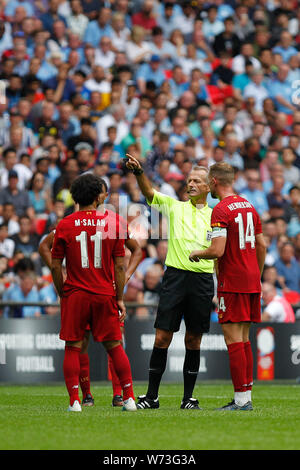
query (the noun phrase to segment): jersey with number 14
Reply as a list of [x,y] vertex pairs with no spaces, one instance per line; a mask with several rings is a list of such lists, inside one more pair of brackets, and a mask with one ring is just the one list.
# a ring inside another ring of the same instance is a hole
[[127,232],[127,224],[120,216],[112,211],[106,209],[104,213],[95,211],[78,211],[62,219],[57,225],[52,250],[52,258],[56,258],[61,259],[66,258],[66,263],[67,277],[62,291],[66,294],[73,289],[81,289],[96,294],[115,295],[114,283],[113,258],[126,255],[124,245]]
[[226,244],[224,253],[222,257],[218,259],[218,292],[253,293],[261,291],[260,272],[256,255],[256,245],[255,236],[262,232],[261,222],[258,214],[254,207],[245,199],[237,195],[233,195],[225,198],[217,204],[213,210],[211,219],[212,237],[222,236],[226,236]]

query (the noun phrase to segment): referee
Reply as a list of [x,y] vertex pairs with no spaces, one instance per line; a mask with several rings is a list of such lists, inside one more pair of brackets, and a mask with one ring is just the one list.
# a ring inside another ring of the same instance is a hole
[[184,202],[176,200],[155,190],[144,173],[139,161],[128,153],[126,165],[135,174],[139,186],[149,205],[156,209],[168,218],[169,225],[168,244],[168,250],[165,263],[167,267],[163,279],[161,292],[155,324],[156,334],[150,361],[148,389],[146,394],[139,397],[137,408],[142,409],[159,408],[158,392],[162,376],[166,368],[168,348],[171,343],[174,333],[179,330],[182,318],[186,325],[185,341],[185,358],[183,368],[184,392],[181,404],[181,409],[200,409],[198,400],[192,397],[200,365],[200,346],[203,333],[209,332],[214,286],[213,278],[214,264],[213,260],[202,260],[198,263],[194,263],[188,259],[192,247],[210,247],[211,231],[210,221],[212,211],[206,202],[209,189],[207,178],[208,171],[205,167],[195,166],[190,173],[187,179],[187,190],[189,197],[189,201]]

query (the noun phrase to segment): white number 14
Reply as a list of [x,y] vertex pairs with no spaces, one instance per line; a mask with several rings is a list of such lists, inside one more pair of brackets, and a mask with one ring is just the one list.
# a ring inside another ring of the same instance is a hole
[[245,249],[246,247],[246,243],[250,243],[251,244],[251,248],[255,248],[255,237],[253,220],[253,216],[252,212],[247,212],[247,221],[246,232],[244,228],[243,218],[241,213],[238,213],[238,215],[235,219],[235,222],[238,223],[239,227],[239,245],[240,249]]

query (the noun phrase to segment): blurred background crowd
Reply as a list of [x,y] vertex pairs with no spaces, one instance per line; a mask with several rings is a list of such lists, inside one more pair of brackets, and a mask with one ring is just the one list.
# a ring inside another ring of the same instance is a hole
[[[4,300],[57,302],[49,271],[38,254],[39,241],[53,229],[62,217],[75,210],[69,190],[71,182],[81,173],[91,171],[105,178],[109,189],[108,203],[118,211],[128,210],[129,229],[143,247],[143,259],[126,288],[125,301],[156,304],[158,299],[167,247],[163,218],[154,226],[149,223],[150,211],[136,183],[135,177],[126,170],[123,160],[127,151],[139,159],[156,189],[180,200],[186,200],[185,179],[194,164],[209,166],[216,162],[225,161],[231,163],[236,172],[235,190],[253,204],[261,216],[268,250],[263,280],[263,302],[286,301],[292,306],[297,320],[300,293],[300,4],[294,0],[216,0],[212,3],[201,0],[174,1],[156,0],[0,0],[0,294]],[[38,308],[3,308],[3,316],[34,316],[57,314],[57,307]],[[155,308],[140,307],[129,312],[142,318],[153,315]],[[208,203],[212,208],[218,202],[209,196]],[[284,321],[278,314],[272,321]]]

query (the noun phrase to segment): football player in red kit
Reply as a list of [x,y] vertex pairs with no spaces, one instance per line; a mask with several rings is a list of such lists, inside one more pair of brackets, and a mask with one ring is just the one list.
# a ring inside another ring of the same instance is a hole
[[[60,221],[56,228],[52,251],[52,266],[51,270],[55,287],[61,299],[61,321],[60,338],[66,342],[64,362],[63,367],[66,386],[70,397],[69,411],[81,411],[79,392],[80,353],[87,323],[91,326],[91,331],[95,341],[102,342],[112,360],[115,371],[119,378],[123,390],[124,411],[136,411],[130,364],[127,356],[121,344],[122,338],[120,323],[125,317],[126,311],[123,299],[123,293],[125,281],[124,258],[125,253],[124,244],[126,234],[117,213],[107,210],[101,212],[96,209],[103,204],[106,193],[102,179],[89,173],[77,177],[71,187],[71,194],[75,203],[79,203],[79,210]],[[62,266],[62,260],[66,258],[67,279],[63,283]],[[112,258],[114,266],[112,270]]]
[[212,197],[218,197],[220,201],[213,210],[211,219],[212,235],[212,242],[210,247],[204,250],[195,251],[190,254],[190,260],[195,261],[202,259],[218,259],[217,270],[218,288],[218,316],[223,332],[229,355],[230,371],[234,389],[234,400],[219,410],[253,410],[251,394],[253,379],[253,358],[249,334],[251,322],[261,322],[261,276],[265,260],[266,250],[260,218],[254,207],[245,199],[235,194],[233,187],[234,177],[234,170],[229,164],[222,162],[212,165],[209,170],[208,179]]
[[[91,392],[89,356],[88,355],[88,347],[90,335],[90,327],[87,325],[80,356],[80,370],[79,381],[82,392],[82,406],[94,406],[94,399]],[[128,234],[125,241],[125,245],[131,253],[125,275],[125,283],[127,283],[135,271],[142,258],[142,251],[137,241]],[[108,355],[108,366],[111,378],[113,393],[112,406],[123,406],[122,389],[119,379],[114,370],[111,358]],[[50,270],[51,269],[52,259],[51,251],[55,234],[55,230],[53,230],[41,240],[38,251],[43,260]],[[120,323],[121,331],[123,334],[124,326],[124,322]]]

